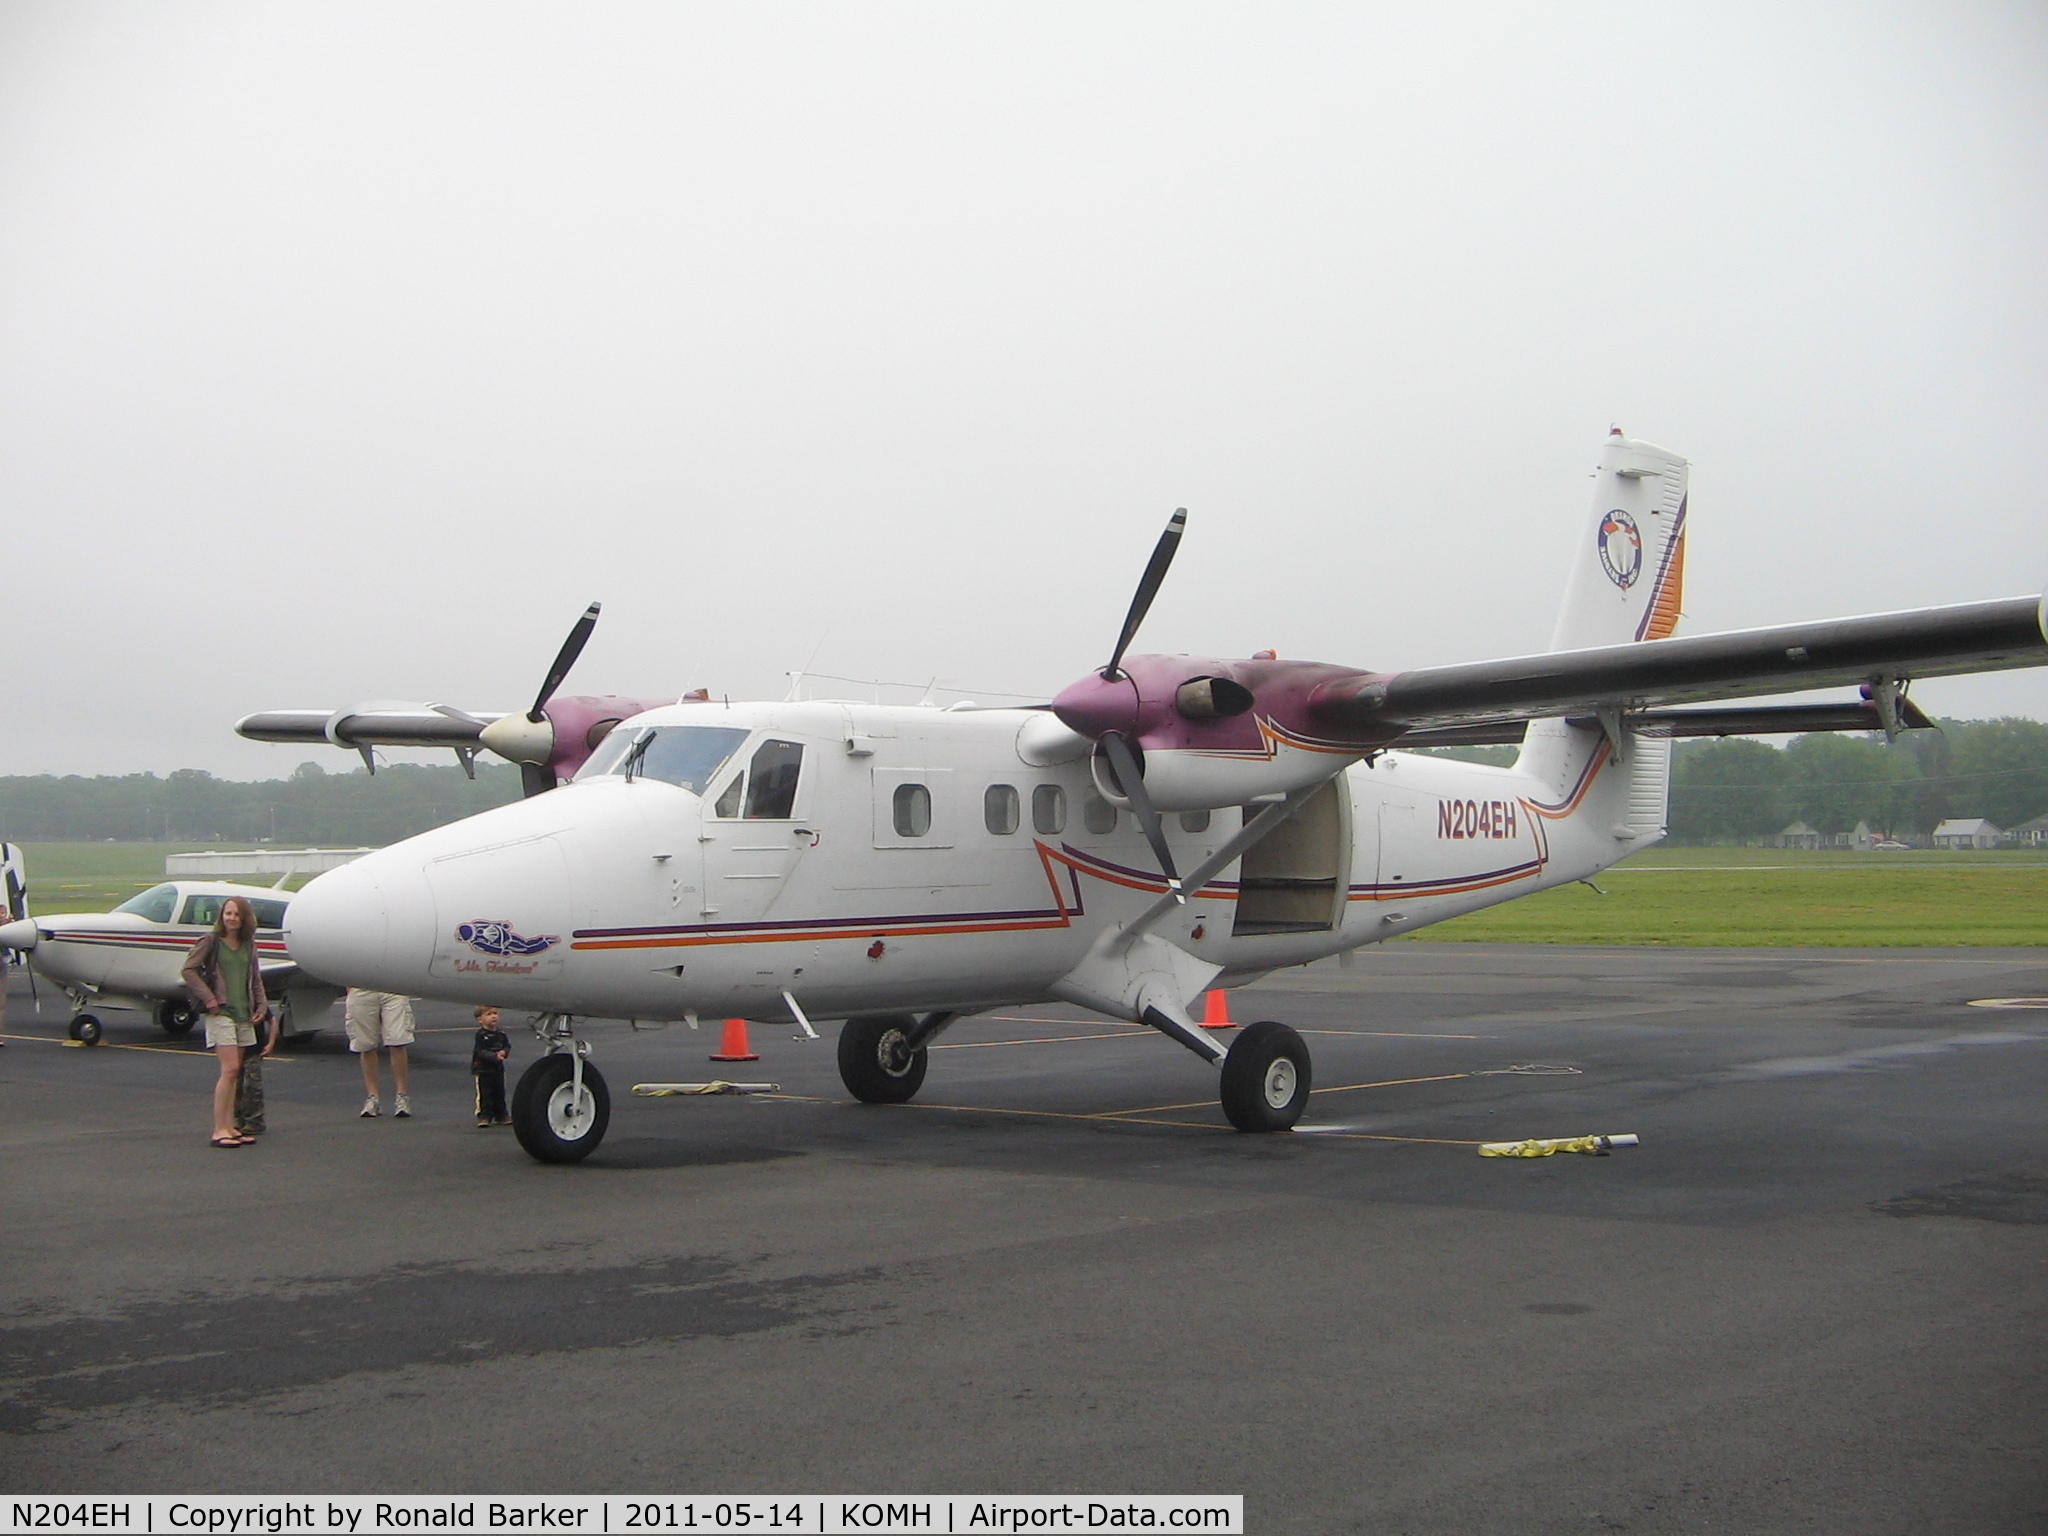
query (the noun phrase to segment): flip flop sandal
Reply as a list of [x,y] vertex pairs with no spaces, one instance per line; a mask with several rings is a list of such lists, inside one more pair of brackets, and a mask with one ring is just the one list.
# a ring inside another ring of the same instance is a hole
[[216,1148],[229,1149],[238,1148],[249,1144],[248,1139],[237,1136],[215,1136],[210,1139],[210,1145]]

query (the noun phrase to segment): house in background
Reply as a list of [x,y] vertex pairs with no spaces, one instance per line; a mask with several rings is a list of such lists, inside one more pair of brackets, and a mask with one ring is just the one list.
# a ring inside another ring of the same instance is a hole
[[1950,818],[1937,825],[1932,835],[1934,847],[1955,850],[1980,850],[1995,848],[2005,834],[1991,822],[1982,818]]
[[2007,833],[2007,837],[2016,845],[2030,847],[2048,847],[2048,813],[2022,822]]
[[1793,849],[1817,849],[1821,846],[1822,834],[1802,821],[1795,821],[1767,840],[1771,847]]

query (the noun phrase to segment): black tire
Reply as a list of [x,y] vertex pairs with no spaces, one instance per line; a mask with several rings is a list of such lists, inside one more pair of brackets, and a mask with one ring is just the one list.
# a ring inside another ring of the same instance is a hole
[[174,1038],[181,1038],[190,1034],[200,1017],[198,1012],[188,1001],[174,999],[161,1002],[156,1011],[156,1022],[165,1033]]
[[1241,1132],[1255,1133],[1291,1130],[1305,1110],[1311,1089],[1311,1064],[1307,1048],[1299,1033],[1284,1024],[1267,1021],[1246,1026],[1232,1043],[1221,1070],[1221,1104],[1230,1123]]
[[80,1013],[71,1020],[68,1029],[70,1038],[87,1046],[97,1046],[103,1037],[103,1029],[100,1020],[90,1014]]
[[595,1150],[605,1135],[609,1117],[609,1093],[602,1074],[586,1058],[581,1073],[585,1102],[581,1113],[571,1113],[573,1063],[570,1055],[558,1052],[538,1059],[520,1077],[511,1101],[513,1127],[520,1145],[537,1161],[556,1164],[578,1162]]
[[906,1050],[906,1034],[917,1022],[908,1013],[851,1017],[843,1023],[838,1039],[837,1060],[843,1083],[856,1099],[868,1103],[905,1103],[915,1096],[924,1080],[928,1065],[928,1049]]

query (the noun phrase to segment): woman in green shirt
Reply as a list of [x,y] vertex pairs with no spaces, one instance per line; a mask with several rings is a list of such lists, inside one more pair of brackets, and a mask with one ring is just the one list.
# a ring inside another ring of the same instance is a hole
[[[213,1093],[213,1146],[227,1148],[245,1146],[255,1139],[238,1132],[233,1118],[236,1091],[245,1052],[258,1046],[258,1031],[269,1012],[256,950],[257,924],[248,900],[234,895],[223,903],[212,933],[201,939],[188,954],[182,974],[195,1004],[204,1012],[207,1043],[217,1052],[220,1070]],[[275,1031],[265,1031],[264,1055],[274,1049]]]

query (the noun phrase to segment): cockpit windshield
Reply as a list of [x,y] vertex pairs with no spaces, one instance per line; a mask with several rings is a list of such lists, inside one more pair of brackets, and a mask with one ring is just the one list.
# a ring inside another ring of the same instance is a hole
[[[662,780],[701,795],[712,777],[749,735],[748,729],[705,726],[614,728],[576,774],[577,781],[623,774],[628,758],[634,758],[633,775]],[[635,751],[644,736],[646,744]]]
[[116,911],[138,915],[153,922],[167,923],[171,921],[178,897],[178,886],[164,882],[121,904]]

